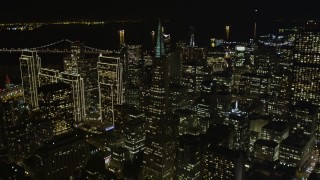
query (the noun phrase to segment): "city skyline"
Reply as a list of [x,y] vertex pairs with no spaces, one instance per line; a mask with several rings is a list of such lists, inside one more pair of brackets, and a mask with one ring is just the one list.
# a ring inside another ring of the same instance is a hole
[[217,3],[203,0],[188,2],[182,0],[153,2],[144,0],[130,1],[101,1],[79,2],[72,0],[66,2],[31,0],[13,0],[7,10],[0,11],[0,79],[0,117],[0,179],[58,180],[63,179],[88,180],[128,179],[137,180],[253,180],[260,179],[289,180],[320,179],[320,22],[316,2],[308,0],[298,3],[281,0],[262,1],[246,0],[233,2],[225,1]]

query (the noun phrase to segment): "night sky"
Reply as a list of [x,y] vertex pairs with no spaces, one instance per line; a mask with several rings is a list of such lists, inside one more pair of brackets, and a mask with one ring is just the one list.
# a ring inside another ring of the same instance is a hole
[[205,20],[210,21],[237,21],[243,19],[249,19],[253,17],[254,8],[259,10],[258,18],[267,19],[279,19],[283,20],[292,19],[320,19],[319,0],[228,0],[223,0],[219,1],[211,0],[164,0],[160,1],[148,0],[88,0],[84,1],[76,0],[11,0],[1,5],[0,12],[0,21],[6,22],[11,21],[46,21],[84,19],[90,19],[107,20],[115,18],[130,18],[135,19],[166,18],[175,19],[181,21],[201,21]]

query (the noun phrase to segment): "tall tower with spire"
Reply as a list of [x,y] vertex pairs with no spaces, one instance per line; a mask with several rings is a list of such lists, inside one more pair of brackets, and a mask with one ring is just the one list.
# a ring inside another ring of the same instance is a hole
[[6,88],[6,90],[10,90],[11,88],[11,82],[9,77],[7,73],[6,76],[5,82]]
[[168,59],[165,55],[163,35],[161,26],[161,22],[159,22],[155,57],[153,60],[153,66],[152,81],[150,90],[149,103],[146,112],[147,127],[146,140],[146,148],[144,152],[143,167],[143,175],[145,179],[170,179],[174,177],[175,154],[176,150],[175,131],[174,127],[176,127],[170,117],[169,104],[169,70]]
[[194,31],[194,27],[192,26],[190,26],[190,30],[189,35],[190,35],[189,39],[190,37],[189,42],[189,47],[195,47],[195,40]]
[[160,58],[164,56],[165,56],[164,38],[162,37],[164,37],[162,27],[161,20],[159,20],[158,28],[157,33],[157,37],[156,48],[155,53],[156,51],[155,56],[156,58]]

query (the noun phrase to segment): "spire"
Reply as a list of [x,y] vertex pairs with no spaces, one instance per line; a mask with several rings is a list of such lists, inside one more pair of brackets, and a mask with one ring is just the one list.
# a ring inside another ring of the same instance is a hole
[[194,31],[194,27],[192,26],[190,26],[190,33],[189,31],[190,35],[189,44],[190,47],[194,47],[195,46]]
[[163,34],[161,22],[160,18],[159,21],[157,36],[156,49],[155,57],[158,58],[159,58],[165,55],[164,43]]
[[239,111],[238,106],[238,100],[236,100],[235,104],[235,108],[233,109],[232,110],[233,113],[238,113],[242,111]]
[[11,82],[9,78],[8,74],[6,74],[6,77],[5,81],[6,85],[6,89],[10,89]]

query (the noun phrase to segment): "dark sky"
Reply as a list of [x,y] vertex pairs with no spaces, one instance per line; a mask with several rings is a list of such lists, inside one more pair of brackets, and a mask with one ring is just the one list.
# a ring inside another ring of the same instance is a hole
[[320,4],[319,0],[164,0],[160,1],[148,0],[50,0],[7,0],[8,2],[0,6],[0,21],[27,21],[34,20],[38,21],[55,20],[80,19],[100,19],[105,20],[115,18],[155,18],[162,17],[186,21],[190,19],[197,21],[205,20],[212,21],[222,20],[223,21],[234,21],[252,18],[254,8],[259,10],[259,18],[270,19],[320,19]]

